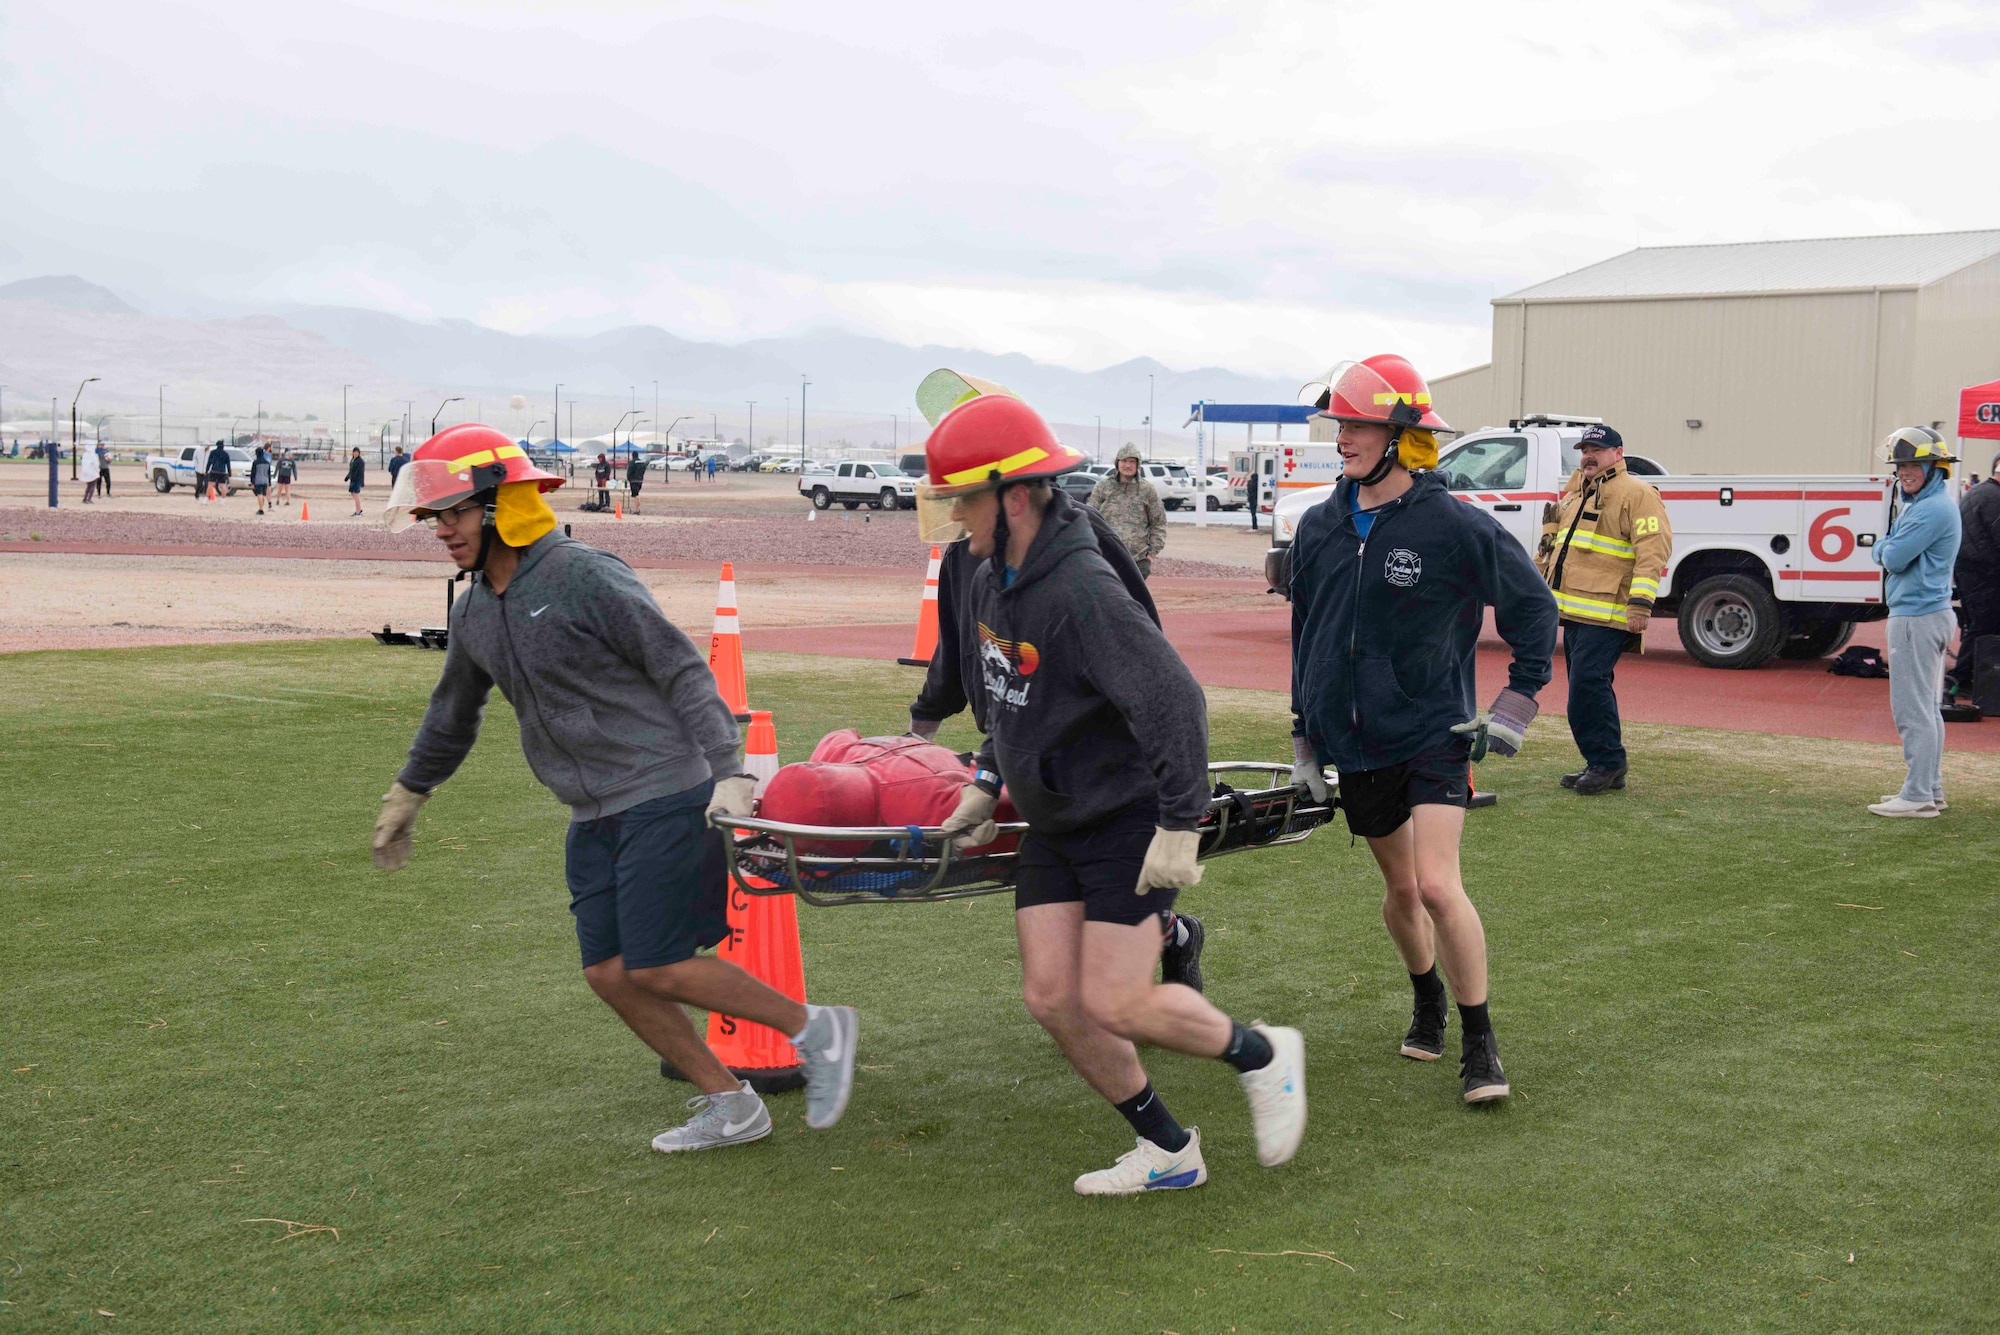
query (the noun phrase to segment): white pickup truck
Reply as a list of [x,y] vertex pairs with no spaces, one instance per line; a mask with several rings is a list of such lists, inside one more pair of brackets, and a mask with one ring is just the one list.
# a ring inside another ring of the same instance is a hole
[[[195,487],[203,471],[212,446],[183,446],[171,453],[148,455],[144,464],[148,479],[159,493],[169,493],[176,486]],[[250,486],[250,470],[253,459],[250,451],[234,446],[226,447],[231,459],[231,470],[226,494],[231,495]]]
[[[1661,491],[1673,529],[1675,549],[1655,612],[1676,615],[1681,641],[1692,657],[1712,668],[1752,668],[1778,657],[1803,660],[1833,654],[1848,641],[1855,623],[1885,618],[1881,572],[1867,551],[1889,526],[1894,478],[1886,475],[1659,475],[1644,478]],[[1543,514],[1579,463],[1578,439],[1590,419],[1541,416],[1470,433],[1446,447],[1437,468],[1456,498],[1490,512],[1532,555],[1540,539]],[[1274,591],[1288,592],[1292,533],[1306,510],[1331,496],[1331,484],[1280,491],[1273,515],[1273,545],[1266,557],[1266,577]]]
[[825,510],[837,502],[850,511],[864,504],[875,510],[915,509],[915,479],[906,474],[892,461],[873,462],[839,461],[830,472],[802,475],[798,484],[799,493],[809,498],[816,509]]

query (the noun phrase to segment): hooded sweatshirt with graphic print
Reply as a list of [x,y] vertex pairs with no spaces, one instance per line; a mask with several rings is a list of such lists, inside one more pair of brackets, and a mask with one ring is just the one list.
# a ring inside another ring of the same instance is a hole
[[1017,810],[1036,832],[1063,834],[1092,828],[1140,802],[1157,805],[1156,823],[1166,829],[1193,830],[1207,809],[1206,698],[1179,656],[1101,554],[1093,525],[1060,491],[1054,493],[1019,571],[1007,583],[1001,559],[988,559],[975,571],[959,615],[960,674],[969,692],[982,698],[977,713],[987,734],[979,765],[999,773]]

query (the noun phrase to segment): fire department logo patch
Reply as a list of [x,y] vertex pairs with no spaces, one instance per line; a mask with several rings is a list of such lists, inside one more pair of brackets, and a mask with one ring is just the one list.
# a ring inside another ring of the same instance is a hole
[[1417,554],[1407,549],[1397,548],[1389,552],[1385,561],[1384,577],[1388,583],[1403,588],[1412,588],[1419,582],[1421,575],[1421,560]]

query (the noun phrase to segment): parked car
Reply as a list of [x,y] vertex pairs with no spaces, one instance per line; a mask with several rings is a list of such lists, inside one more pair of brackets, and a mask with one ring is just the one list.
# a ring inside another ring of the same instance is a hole
[[810,498],[816,510],[826,510],[836,501],[850,511],[863,504],[878,510],[891,510],[915,507],[915,480],[889,462],[839,461],[830,474],[803,475],[798,485],[800,493]]
[[[148,478],[158,493],[169,493],[176,486],[197,486],[212,446],[183,446],[172,452],[146,456],[145,467]],[[232,462],[227,494],[232,496],[250,485],[250,470],[253,459],[252,451],[236,446],[226,446]]]
[[1074,500],[1079,503],[1087,503],[1096,485],[1100,478],[1088,470],[1079,470],[1060,475],[1056,480],[1058,486]]

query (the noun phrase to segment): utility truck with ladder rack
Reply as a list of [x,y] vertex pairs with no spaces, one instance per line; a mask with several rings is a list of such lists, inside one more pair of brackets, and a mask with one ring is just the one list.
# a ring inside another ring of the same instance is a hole
[[[1752,668],[1778,657],[1807,660],[1839,651],[1858,623],[1886,618],[1881,572],[1868,551],[1887,530],[1897,494],[1892,475],[1671,475],[1629,450],[1625,458],[1633,474],[1659,489],[1673,527],[1674,549],[1654,615],[1675,615],[1682,644],[1697,661],[1715,668]],[[1490,512],[1533,556],[1545,514],[1580,461],[1578,442],[1591,417],[1538,415],[1465,435],[1442,450],[1437,470],[1456,499]],[[1299,452],[1296,467],[1281,460],[1266,575],[1272,589],[1288,596],[1292,534],[1306,510],[1330,497],[1341,464],[1332,444],[1284,447]]]

